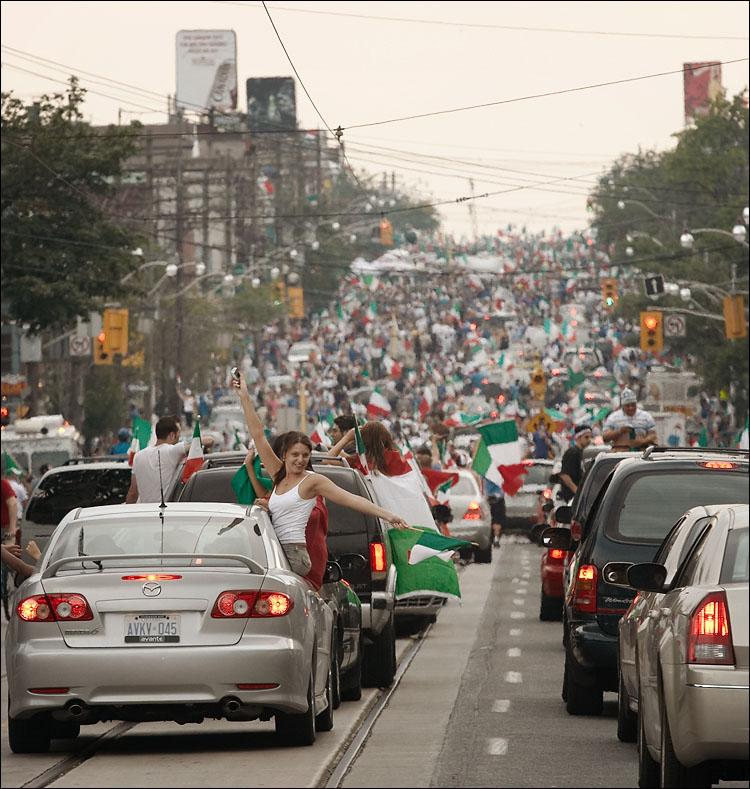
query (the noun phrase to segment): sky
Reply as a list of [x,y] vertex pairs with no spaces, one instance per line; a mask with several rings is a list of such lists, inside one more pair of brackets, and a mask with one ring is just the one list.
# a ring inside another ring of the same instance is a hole
[[[722,66],[724,88],[731,97],[748,86],[748,2],[290,2],[267,2],[267,7],[292,62],[328,128],[344,127],[343,138],[350,163],[376,177],[395,172],[398,186],[430,200],[449,200],[490,191],[513,191],[440,208],[444,230],[458,237],[493,233],[511,223],[534,231],[583,229],[587,226],[586,195],[612,162],[624,153],[674,147],[674,133],[683,129],[683,62],[746,60]],[[261,2],[156,2],[3,2],[0,8],[2,27],[2,89],[28,99],[64,88],[60,81],[75,72],[90,91],[83,110],[87,120],[97,124],[134,120],[156,124],[166,120],[167,96],[175,93],[175,35],[181,29],[233,29],[237,34],[239,110],[245,111],[244,85],[248,77],[291,76],[293,71]],[[298,120],[302,127],[322,127],[321,119],[298,82],[296,88]],[[509,100],[674,71],[679,73],[521,101]],[[384,123],[398,118],[494,102],[507,102],[493,106]],[[126,92],[111,79],[150,92]]]

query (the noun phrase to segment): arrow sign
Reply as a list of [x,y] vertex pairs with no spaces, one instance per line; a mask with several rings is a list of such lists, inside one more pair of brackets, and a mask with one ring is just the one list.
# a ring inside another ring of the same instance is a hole
[[644,278],[644,283],[645,291],[647,296],[656,296],[664,293],[665,289],[664,279],[662,275],[654,275]]

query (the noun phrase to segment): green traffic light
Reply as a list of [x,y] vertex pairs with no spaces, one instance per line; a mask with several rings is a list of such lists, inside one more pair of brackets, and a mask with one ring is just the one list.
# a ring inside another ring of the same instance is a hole
[[610,307],[613,306],[615,302],[613,297],[607,297],[606,300],[606,305]]

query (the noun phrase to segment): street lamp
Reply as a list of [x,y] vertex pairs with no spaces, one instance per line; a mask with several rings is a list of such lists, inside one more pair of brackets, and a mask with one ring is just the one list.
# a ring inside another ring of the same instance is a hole
[[744,223],[747,225],[750,221],[750,209],[748,206],[744,206],[742,214]]
[[738,223],[733,227],[732,231],[732,235],[737,242],[742,243],[746,241],[747,231],[744,225]]
[[703,233],[711,233],[723,235],[731,238],[746,247],[750,246],[746,240],[746,228],[738,223],[733,229],[732,232],[717,228],[699,228],[690,230],[686,228],[680,238],[681,246],[686,249],[692,249],[694,244],[694,236]]

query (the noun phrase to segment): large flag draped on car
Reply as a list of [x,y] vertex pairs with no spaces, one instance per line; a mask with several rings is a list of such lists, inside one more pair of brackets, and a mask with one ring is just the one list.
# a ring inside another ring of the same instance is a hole
[[181,478],[182,483],[186,483],[192,474],[200,468],[203,462],[203,450],[201,441],[200,424],[196,422],[187,458],[184,465]]
[[[257,495],[251,481],[245,464],[243,463],[233,477],[231,481],[231,485],[235,493],[238,503],[247,506],[252,505],[256,499]],[[253,462],[253,468],[256,477],[266,490],[271,491],[273,487],[273,480],[261,474],[261,462],[260,457],[256,455]]]
[[[460,599],[460,588],[457,574],[453,561],[440,558],[441,551],[430,551],[430,539],[438,537],[444,540],[450,539],[431,531],[427,532],[420,529],[389,529],[388,535],[392,550],[393,561],[397,571],[396,588],[396,600],[425,596],[441,596]],[[451,543],[461,543],[464,541],[450,540]],[[451,547],[444,543],[446,551]],[[409,561],[413,555],[414,562]]]
[[473,470],[491,481],[503,490],[506,495],[515,495],[522,485],[522,478],[528,471],[528,466],[523,466],[516,424],[513,419],[481,426],[477,429],[481,437],[476,450],[472,465]]

